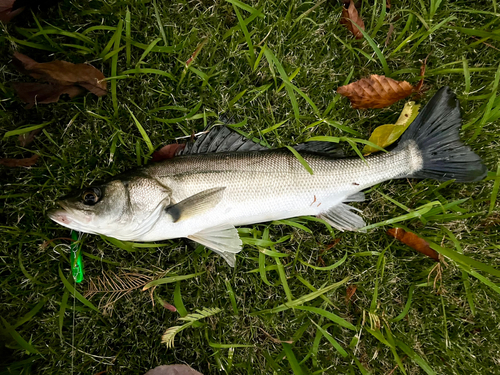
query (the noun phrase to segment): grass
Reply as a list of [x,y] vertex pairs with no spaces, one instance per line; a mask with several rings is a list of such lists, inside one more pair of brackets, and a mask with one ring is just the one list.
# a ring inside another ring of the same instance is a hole
[[[383,1],[363,1],[360,10],[367,26],[364,40],[354,40],[339,23],[340,2],[275,1],[127,1],[115,2],[62,2],[47,10],[23,13],[2,29],[0,101],[0,157],[42,156],[33,168],[0,170],[0,244],[1,374],[141,374],[160,364],[187,363],[205,374],[323,373],[370,374],[499,374],[500,356],[500,303],[499,188],[499,21],[496,2],[394,1],[384,18]],[[430,90],[418,100],[423,104],[440,86],[449,85],[460,97],[464,122],[462,138],[483,158],[490,171],[487,180],[475,184],[441,183],[428,180],[390,181],[369,189],[365,203],[358,204],[369,226],[368,233],[341,233],[311,218],[299,218],[238,228],[245,244],[234,270],[212,252],[181,239],[140,246],[86,234],[81,243],[85,272],[83,284],[72,283],[67,250],[69,231],[51,222],[46,214],[57,199],[68,192],[147,162],[153,148],[198,131],[220,118],[230,118],[236,129],[273,147],[285,147],[315,137],[337,141],[352,155],[377,126],[395,122],[404,104],[400,102],[386,109],[357,111],[334,92],[337,87],[370,74],[386,74],[395,79],[417,82],[421,61],[429,55],[425,84]],[[15,49],[39,61],[61,60],[91,63],[107,75],[109,94],[99,99],[91,94],[27,110],[15,97],[9,82],[23,79],[8,62]],[[102,309],[109,292],[85,298],[91,280],[129,272],[155,281],[144,291],[137,287],[115,303],[111,313]],[[384,233],[395,224],[425,237],[444,258],[439,266]],[[28,147],[19,146],[17,135],[39,128],[43,131]],[[162,335],[171,327],[185,327],[172,338],[173,349],[162,343]],[[356,286],[354,297],[346,301],[346,289]],[[167,310],[161,300],[177,306],[177,313]],[[390,25],[395,25],[393,37],[384,45]]]

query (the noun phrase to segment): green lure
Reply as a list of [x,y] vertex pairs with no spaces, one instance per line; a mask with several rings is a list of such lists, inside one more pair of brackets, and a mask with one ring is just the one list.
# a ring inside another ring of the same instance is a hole
[[78,235],[76,231],[72,231],[71,236],[74,241],[70,247],[70,259],[71,265],[72,275],[77,284],[83,281],[84,274],[83,261],[81,253],[76,241],[78,241]]

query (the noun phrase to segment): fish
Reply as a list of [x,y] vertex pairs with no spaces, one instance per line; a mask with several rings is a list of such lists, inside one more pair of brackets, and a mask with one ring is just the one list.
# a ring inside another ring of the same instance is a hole
[[434,95],[389,152],[372,154],[364,159],[356,157],[338,157],[331,142],[308,142],[297,145],[295,149],[312,169],[313,174],[309,173],[301,162],[288,148],[269,149],[223,126],[217,126],[177,151],[173,158],[134,169],[115,176],[106,182],[90,186],[58,202],[60,208],[49,212],[50,219],[63,226],[82,232],[107,236],[126,241],[146,242],[180,238],[187,238],[205,246],[222,256],[230,266],[235,267],[236,255],[242,248],[242,242],[235,227],[245,225],[309,215],[319,217],[336,229],[355,231],[367,226],[358,209],[350,206],[349,202],[360,202],[364,200],[363,190],[387,180],[404,178],[431,179],[440,181],[473,182],[482,180],[488,172],[480,157],[460,141],[459,132],[462,123],[459,102],[452,90],[445,86]]

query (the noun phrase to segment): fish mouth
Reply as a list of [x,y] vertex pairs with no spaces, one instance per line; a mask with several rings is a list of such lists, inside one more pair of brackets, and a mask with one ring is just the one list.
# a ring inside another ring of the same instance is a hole
[[48,212],[48,215],[50,219],[61,225],[71,228],[70,225],[75,221],[69,217],[71,216],[69,215],[70,211],[65,203],[61,201],[58,201],[60,202],[56,202],[62,207],[59,209],[55,209]]

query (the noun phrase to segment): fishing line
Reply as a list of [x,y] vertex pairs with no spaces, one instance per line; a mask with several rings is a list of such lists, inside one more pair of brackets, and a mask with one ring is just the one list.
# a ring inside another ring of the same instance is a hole
[[54,251],[60,247],[65,249],[65,251],[70,253],[70,267],[73,280],[73,311],[72,320],[71,355],[71,374],[74,375],[74,359],[76,352],[74,343],[75,341],[76,301],[75,290],[76,292],[76,284],[83,280],[83,266],[81,258],[79,251],[80,246],[78,246],[84,234],[83,232],[78,232],[72,231],[71,234],[73,241],[71,245],[63,244],[59,244],[54,247]]

